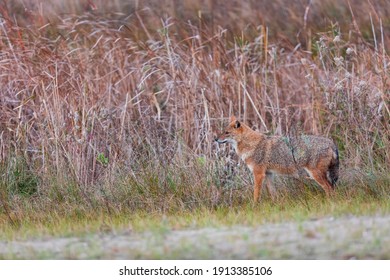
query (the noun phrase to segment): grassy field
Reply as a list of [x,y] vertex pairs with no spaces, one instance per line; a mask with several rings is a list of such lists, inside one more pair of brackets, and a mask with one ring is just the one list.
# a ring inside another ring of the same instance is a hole
[[[257,228],[274,224],[299,223],[316,219],[331,218],[388,216],[390,211],[390,77],[389,73],[390,9],[387,1],[316,1],[182,1],[58,1],[3,1],[0,7],[0,239],[11,241],[79,236],[131,231],[136,234],[238,227]],[[340,179],[335,196],[327,199],[317,185],[307,180],[281,179],[275,182],[276,199],[272,200],[265,193],[258,204],[252,203],[251,174],[229,146],[217,146],[213,140],[232,114],[262,133],[279,135],[316,134],[333,138],[339,147],[341,164]],[[388,258],[380,252],[375,256],[363,254],[359,258]],[[277,253],[269,257],[282,258]],[[343,256],[328,254],[321,257]],[[4,259],[8,254],[0,252]]]
[[130,229],[136,232],[150,231],[194,229],[204,227],[214,227],[233,226],[237,224],[247,226],[257,226],[267,223],[279,223],[285,221],[294,221],[301,222],[305,220],[316,219],[327,217],[340,217],[346,215],[386,215],[390,214],[389,193],[389,186],[374,194],[365,194],[353,195],[348,199],[341,194],[330,200],[313,191],[309,191],[297,198],[287,197],[280,197],[273,201],[266,196],[260,204],[252,203],[250,194],[242,203],[229,206],[217,206],[213,207],[201,206],[195,209],[180,210],[169,209],[165,212],[157,211],[139,210],[134,212],[127,209],[116,210],[115,212],[101,211],[96,212],[91,210],[79,209],[69,211],[61,205],[55,209],[45,212],[32,212],[23,216],[17,227],[9,223],[6,219],[2,220],[1,239],[10,240],[21,240],[33,237],[84,235],[93,232],[107,232]]
[[285,192],[273,201],[265,196],[261,204],[250,203],[250,193],[246,200],[238,205],[219,206],[212,208],[202,207],[192,210],[168,211],[164,213],[145,210],[133,212],[126,209],[114,212],[66,211],[60,207],[44,213],[35,212],[23,217],[23,221],[16,227],[5,221],[0,232],[0,259],[238,259],[388,259],[390,246],[389,231],[390,206],[389,199],[389,186],[378,191],[364,190],[355,191],[346,198],[345,194],[351,191],[342,187],[336,197],[329,199],[314,189],[305,190],[297,197]]

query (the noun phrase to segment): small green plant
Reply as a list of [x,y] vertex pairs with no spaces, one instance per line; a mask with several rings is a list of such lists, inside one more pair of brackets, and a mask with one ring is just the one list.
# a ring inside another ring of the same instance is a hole
[[238,47],[243,51],[248,47],[249,43],[249,41],[245,39],[243,35],[239,36],[234,37],[234,40]]
[[197,157],[197,163],[200,167],[204,167],[206,164],[206,158],[204,156],[201,156]]
[[32,172],[30,170],[25,160],[23,159],[18,159],[10,164],[8,172],[8,189],[11,194],[16,194],[24,196],[31,196],[38,192],[38,185],[39,181],[37,176]]
[[109,159],[102,153],[99,153],[96,160],[97,160],[98,164],[99,163],[105,167],[107,167],[109,163]]

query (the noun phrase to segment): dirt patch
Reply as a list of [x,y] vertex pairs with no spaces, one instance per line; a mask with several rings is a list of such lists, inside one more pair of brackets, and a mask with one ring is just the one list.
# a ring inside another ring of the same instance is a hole
[[299,222],[290,222],[274,224],[266,224],[256,227],[237,226],[221,228],[207,228],[188,230],[167,230],[155,232],[145,232],[141,233],[127,232],[99,234],[92,234],[88,236],[67,238],[51,238],[36,240],[0,242],[0,257],[7,259],[19,258],[24,259],[352,259],[390,259],[390,216],[357,217],[350,216],[338,218],[328,218]]

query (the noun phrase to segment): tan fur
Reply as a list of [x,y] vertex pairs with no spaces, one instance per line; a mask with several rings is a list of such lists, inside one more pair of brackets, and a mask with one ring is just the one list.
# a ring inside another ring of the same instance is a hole
[[[333,141],[327,138],[316,136],[303,135],[295,137],[269,137],[253,130],[233,117],[223,133],[215,139],[219,143],[231,143],[235,148],[238,155],[247,165],[254,175],[254,200],[257,201],[260,197],[262,185],[266,175],[273,173],[282,174],[298,175],[299,171],[303,169],[322,187],[328,196],[332,191],[338,178],[338,169],[339,165],[337,148]],[[272,192],[268,182],[267,181],[267,191]]]

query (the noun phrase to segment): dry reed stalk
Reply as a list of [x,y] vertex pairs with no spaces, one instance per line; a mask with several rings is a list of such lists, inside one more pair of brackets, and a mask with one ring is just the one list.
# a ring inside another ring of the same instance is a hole
[[[273,34],[279,30],[265,14],[260,29],[241,28],[246,21],[228,22],[220,17],[224,12],[214,4],[211,29],[207,11],[202,12],[202,19],[161,17],[145,7],[145,3],[137,2],[138,16],[110,15],[109,19],[97,11],[71,16],[61,15],[49,23],[25,25],[2,23],[1,31],[0,80],[1,85],[0,107],[0,160],[6,163],[16,158],[26,158],[27,169],[40,178],[40,195],[48,198],[53,192],[60,197],[78,193],[89,207],[101,202],[112,212],[110,197],[119,198],[129,184],[140,200],[143,188],[154,193],[152,197],[139,203],[153,207],[153,199],[163,199],[157,193],[162,192],[171,197],[177,194],[188,203],[200,197],[217,204],[220,199],[233,204],[232,193],[209,191],[219,197],[208,198],[202,195],[206,187],[222,189],[248,183],[243,167],[236,167],[237,159],[230,155],[227,147],[217,149],[213,142],[213,136],[234,113],[257,129],[275,134],[293,133],[294,129],[302,133],[329,134],[339,145],[344,167],[379,174],[389,171],[389,97],[388,57],[386,47],[389,37],[380,12],[368,21],[369,25],[360,28],[374,34],[372,48],[366,37],[347,37],[341,26],[324,26],[320,33],[312,18],[321,14],[318,8],[325,4],[312,5],[299,19],[301,25],[303,16],[311,40],[317,41],[310,54],[302,50],[299,44],[286,43],[289,33]],[[358,24],[363,11],[354,8],[354,24]],[[117,0],[113,8],[133,9]],[[186,17],[186,11],[175,10],[176,17]],[[67,9],[80,11],[75,2],[71,2]],[[174,186],[190,186],[188,194]],[[90,198],[90,194],[98,194],[98,203]],[[138,208],[137,201],[124,202]],[[163,5],[149,0],[160,9],[164,10]],[[379,27],[381,35],[375,36],[375,26]],[[190,2],[184,1],[180,5],[190,8]],[[299,14],[291,3],[292,14]],[[227,3],[227,10],[234,9]]]

